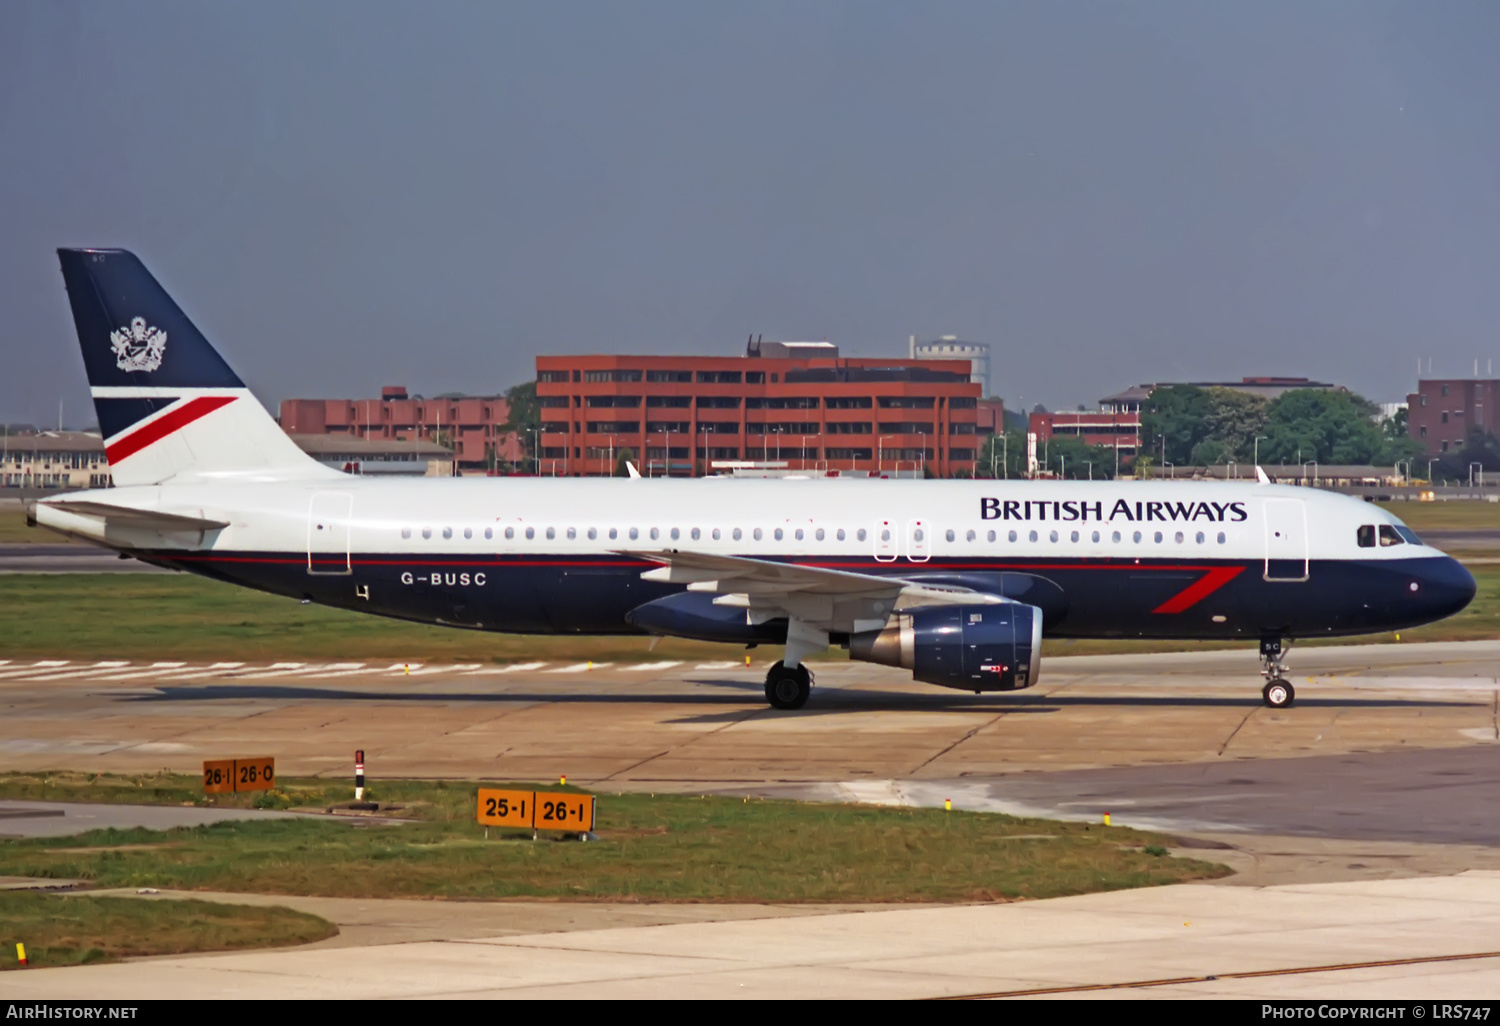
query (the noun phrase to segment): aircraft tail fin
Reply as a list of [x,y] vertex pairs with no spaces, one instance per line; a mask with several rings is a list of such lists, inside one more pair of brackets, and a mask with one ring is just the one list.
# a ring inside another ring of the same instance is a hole
[[176,479],[233,478],[241,476],[295,477],[337,473],[309,458],[289,438],[135,255],[119,249],[58,249],[58,254],[113,480],[119,486],[157,484]]

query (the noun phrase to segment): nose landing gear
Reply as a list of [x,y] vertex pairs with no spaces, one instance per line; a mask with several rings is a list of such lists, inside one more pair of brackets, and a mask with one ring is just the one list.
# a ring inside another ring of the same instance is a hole
[[1281,637],[1264,637],[1260,643],[1260,654],[1263,667],[1261,673],[1267,680],[1262,692],[1264,702],[1269,708],[1279,709],[1291,706],[1295,699],[1295,690],[1289,681],[1285,679],[1290,669],[1281,661],[1285,650],[1290,648],[1291,642],[1289,638],[1284,647]]
[[794,710],[802,708],[808,700],[813,679],[811,673],[804,664],[789,668],[783,662],[779,661],[769,669],[765,683],[766,699],[773,708],[781,710]]

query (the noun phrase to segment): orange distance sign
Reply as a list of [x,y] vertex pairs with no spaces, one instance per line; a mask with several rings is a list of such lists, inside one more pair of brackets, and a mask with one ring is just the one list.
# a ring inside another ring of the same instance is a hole
[[534,826],[538,829],[550,829],[591,832],[595,824],[595,796],[583,794],[538,792],[535,796],[536,816]]
[[486,826],[525,828],[532,828],[535,805],[534,792],[479,788],[478,793],[477,821]]
[[263,757],[250,759],[230,760],[208,760],[203,763],[203,780],[205,793],[232,793],[244,791],[269,790],[275,786],[274,758]]

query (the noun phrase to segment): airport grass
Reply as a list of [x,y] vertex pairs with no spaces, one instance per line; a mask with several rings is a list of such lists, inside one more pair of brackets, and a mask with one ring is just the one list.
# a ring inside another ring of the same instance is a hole
[[[584,637],[485,633],[414,624],[313,605],[187,575],[0,574],[0,658],[68,658],[76,660],[340,660],[436,663],[554,661],[632,662],[677,659],[740,660],[746,653],[742,647],[664,638],[653,648],[645,637]],[[1471,565],[1479,589],[1475,599],[1463,612],[1438,623],[1404,631],[1328,641],[1337,644],[1500,639],[1500,565]],[[1217,642],[1047,639],[1044,655],[1170,652],[1243,647],[1245,641]],[[779,647],[754,651],[758,662],[779,657]],[[832,648],[823,658],[845,660],[845,652]]]
[[[166,831],[97,831],[77,837],[0,841],[0,874],[85,880],[102,887],[147,887],[355,898],[538,899],[686,902],[932,902],[1020,900],[1172,883],[1225,875],[1224,865],[1161,854],[1172,839],[1124,828],[957,811],[808,803],[735,797],[631,794],[600,796],[595,841],[560,840],[546,833],[534,843],[529,832],[486,830],[475,822],[475,782],[395,781],[379,784],[375,795],[412,821],[380,824],[313,817],[225,823]],[[163,775],[120,787],[99,777],[59,774],[45,787],[36,775],[0,776],[0,796],[73,793],[96,800],[104,793],[121,800],[161,790],[163,801],[196,792],[197,777]],[[294,801],[349,799],[348,791],[314,779],[283,783]]]
[[0,970],[20,968],[16,944],[24,944],[30,968],[102,963],[133,957],[275,947],[304,944],[338,934],[337,927],[319,917],[282,907],[223,904],[194,900],[154,900],[81,894],[58,895],[21,892],[0,893]]

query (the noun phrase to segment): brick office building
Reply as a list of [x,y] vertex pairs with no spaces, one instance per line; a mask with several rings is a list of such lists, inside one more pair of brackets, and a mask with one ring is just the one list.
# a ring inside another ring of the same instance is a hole
[[404,386],[384,387],[381,399],[288,399],[280,404],[280,424],[291,435],[330,435],[371,440],[423,440],[451,447],[460,473],[485,473],[502,460],[519,467],[523,456],[516,435],[504,433],[503,426],[509,415],[509,405],[503,396],[421,398],[409,396]]
[[1471,428],[1500,435],[1500,379],[1420,379],[1416,391],[1407,396],[1409,436],[1418,441],[1433,455],[1464,448]]
[[639,356],[538,356],[537,386],[542,422],[539,449],[541,474],[600,475],[612,473],[620,450],[629,448],[644,473],[694,476],[712,472],[714,462],[743,461],[778,463],[815,472],[923,471],[942,477],[973,473],[981,438],[975,432],[981,386],[971,382],[969,361],[844,358],[828,343],[752,343],[745,357]]

